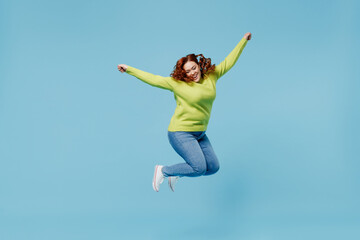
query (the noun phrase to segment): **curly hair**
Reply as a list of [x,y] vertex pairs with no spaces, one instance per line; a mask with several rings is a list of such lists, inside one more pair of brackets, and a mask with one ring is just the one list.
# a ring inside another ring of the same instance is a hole
[[[201,54],[197,55],[193,54],[188,54],[188,55],[179,59],[174,67],[174,69],[170,76],[177,80],[188,82],[192,82],[194,80],[193,79],[187,76],[186,72],[183,68],[185,64],[189,61],[192,61],[199,65],[201,74],[201,77],[204,77],[206,73],[207,74],[213,72],[215,69],[215,64],[211,64],[211,58],[206,58]],[[200,57],[199,60],[196,58]]]

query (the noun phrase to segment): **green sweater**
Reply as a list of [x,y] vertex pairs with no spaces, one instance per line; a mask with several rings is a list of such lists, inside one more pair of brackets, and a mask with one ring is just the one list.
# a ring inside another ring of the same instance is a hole
[[215,67],[215,71],[201,78],[199,82],[193,82],[189,83],[177,80],[171,77],[164,77],[145,72],[130,66],[129,65],[126,71],[127,73],[153,86],[172,91],[177,104],[174,115],[172,117],[167,131],[185,131],[189,132],[194,131],[206,131],[210,116],[213,102],[216,96],[216,84],[218,80],[222,76],[233,67],[247,43],[247,40],[243,38],[225,59],[225,60]]

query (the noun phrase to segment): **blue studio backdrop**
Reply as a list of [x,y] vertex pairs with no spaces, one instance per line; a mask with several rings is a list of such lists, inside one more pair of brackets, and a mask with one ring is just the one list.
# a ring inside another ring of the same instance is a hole
[[[320,0],[192,1],[188,0],[138,1],[91,1],[0,0],[0,240],[139,239],[201,239],[287,240],[292,239],[360,239],[360,162],[360,121],[359,72],[360,4],[354,0]],[[190,53],[202,53],[216,64],[220,63],[247,32],[253,34],[237,63],[219,82],[207,134],[220,161],[220,171],[213,176],[181,179],[174,193],[163,183],[159,193],[153,191],[151,184],[155,164],[173,164],[183,161],[167,141],[167,128],[176,105],[171,92],[152,87],[129,75],[118,72],[117,65],[123,63],[158,75],[169,76],[177,60]]]

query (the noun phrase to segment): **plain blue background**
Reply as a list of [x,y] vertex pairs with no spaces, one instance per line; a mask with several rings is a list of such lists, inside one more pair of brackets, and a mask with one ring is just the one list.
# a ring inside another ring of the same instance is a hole
[[[359,41],[360,34],[359,3],[355,1],[299,1],[264,0],[250,1],[89,1],[1,0],[0,8],[0,238],[5,240],[42,239],[234,239],[266,240],[279,239],[360,239],[360,197],[359,156],[360,152]],[[168,76],[179,58],[190,53],[202,53],[218,65],[248,31],[254,34],[234,68],[218,82],[217,95],[207,133],[220,160],[221,169],[215,176],[181,179],[173,194],[164,183],[157,194],[151,187],[154,164],[175,164],[182,161],[167,141],[167,127],[176,105],[171,92],[152,87],[131,76],[117,72],[117,64],[124,63],[155,74]]]

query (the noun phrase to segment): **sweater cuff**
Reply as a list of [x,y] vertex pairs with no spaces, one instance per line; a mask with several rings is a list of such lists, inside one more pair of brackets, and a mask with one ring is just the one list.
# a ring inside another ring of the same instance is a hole
[[130,74],[131,73],[132,73],[134,68],[130,66],[128,66],[126,70],[126,73]]

